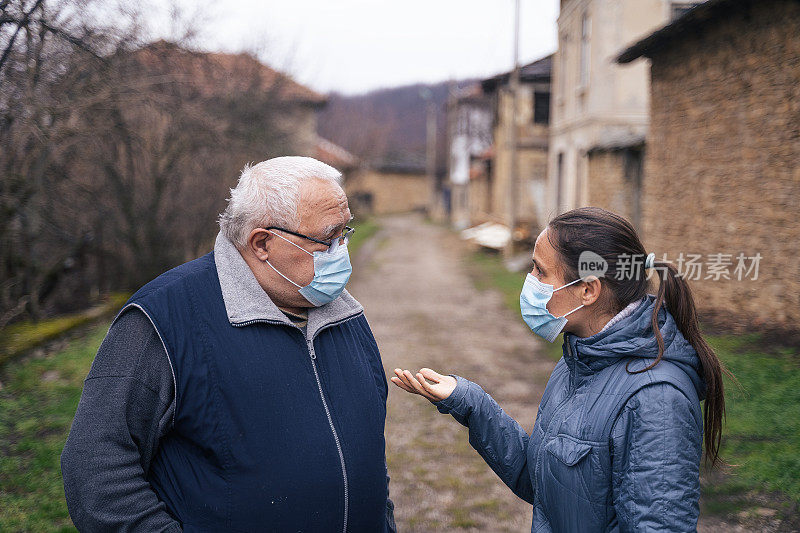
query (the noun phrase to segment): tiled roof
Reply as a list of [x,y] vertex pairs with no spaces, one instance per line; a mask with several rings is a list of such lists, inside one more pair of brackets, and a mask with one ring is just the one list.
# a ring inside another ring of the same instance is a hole
[[296,82],[292,78],[265,65],[251,55],[244,53],[237,54],[194,52],[162,40],[150,44],[136,52],[137,59],[140,63],[158,68],[168,67],[170,72],[184,74],[189,82],[198,88],[203,96],[217,96],[256,89],[274,92],[276,97],[282,100],[315,105],[323,105],[328,101],[326,97]]
[[318,136],[315,147],[315,157],[321,161],[341,171],[354,168],[358,166],[359,162],[358,158],[343,148],[328,140]]
[[482,88],[481,83],[475,82],[461,88],[457,88],[452,91],[450,103],[455,102],[464,104],[469,103],[483,105],[488,105],[488,99]]
[[382,160],[373,162],[371,167],[378,171],[408,174],[426,174],[426,159],[424,154],[420,154],[409,152],[395,152],[384,157]]
[[553,55],[550,55],[536,61],[520,67],[520,76],[521,80],[526,80],[535,81],[541,79],[549,79],[551,75]]
[[586,151],[589,153],[622,150],[628,148],[641,148],[645,146],[646,141],[646,137],[640,134],[630,133],[632,134],[621,135],[613,137],[609,137],[591,147]]
[[[549,83],[551,78],[553,54],[538,60],[520,67],[520,82],[525,83],[542,82]],[[508,84],[511,76],[511,72],[505,72],[480,81],[484,91],[489,92],[493,91],[497,86]]]

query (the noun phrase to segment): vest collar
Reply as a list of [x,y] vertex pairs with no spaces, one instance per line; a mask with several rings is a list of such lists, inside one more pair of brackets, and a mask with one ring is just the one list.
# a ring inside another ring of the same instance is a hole
[[[227,314],[230,323],[235,326],[243,326],[252,321],[267,321],[296,327],[278,308],[259,284],[250,268],[232,242],[219,232],[216,239],[214,249],[214,258]],[[338,298],[326,305],[316,308],[310,308],[307,330],[309,340],[319,331],[325,327],[355,316],[363,312],[362,305],[345,290]]]

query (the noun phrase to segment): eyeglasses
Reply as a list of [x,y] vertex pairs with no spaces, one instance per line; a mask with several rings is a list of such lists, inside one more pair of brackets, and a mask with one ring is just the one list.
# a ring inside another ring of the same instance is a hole
[[296,232],[279,227],[271,226],[261,229],[270,230],[277,230],[323,245],[327,246],[329,248],[333,247],[334,243],[337,241],[340,246],[346,244],[356,228],[345,226],[344,230],[341,236],[327,241],[318,239]]

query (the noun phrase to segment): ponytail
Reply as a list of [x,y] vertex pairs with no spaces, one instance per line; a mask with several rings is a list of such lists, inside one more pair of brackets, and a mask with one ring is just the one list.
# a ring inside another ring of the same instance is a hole
[[[632,373],[645,372],[660,362],[665,351],[665,343],[658,324],[658,313],[664,305],[674,319],[680,332],[697,352],[706,389],[703,419],[706,462],[714,466],[718,461],[725,411],[723,375],[727,375],[738,386],[736,379],[726,368],[701,335],[693,296],[688,283],[671,263],[653,261],[655,254],[649,254],[645,263],[646,267],[655,267],[660,283],[650,322],[658,345],[658,354],[654,362],[646,368]],[[644,257],[645,249],[632,224],[622,216],[597,207],[583,207],[557,215],[548,225],[548,239],[561,256],[566,280],[580,278],[578,268],[585,250],[590,250],[605,260],[609,271],[618,271],[622,267],[621,258]],[[613,276],[604,278],[604,285],[610,293],[603,305],[609,305],[607,311],[615,315],[627,305],[648,295],[649,281],[645,276],[622,277]]]
[[721,442],[722,426],[726,416],[724,392],[723,373],[736,382],[735,376],[724,366],[711,347],[701,335],[693,295],[687,282],[671,263],[658,262],[654,263],[660,282],[650,322],[658,344],[658,355],[655,361],[648,367],[635,373],[646,371],[655,366],[662,358],[665,348],[664,341],[658,325],[658,314],[663,303],[674,319],[679,330],[698,354],[706,387],[705,401],[703,418],[704,422],[704,437],[705,459],[713,467],[719,460],[719,451]]

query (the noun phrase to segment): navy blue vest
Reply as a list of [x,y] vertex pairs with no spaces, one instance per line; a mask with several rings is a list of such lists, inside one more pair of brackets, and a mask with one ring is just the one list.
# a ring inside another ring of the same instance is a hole
[[171,514],[182,523],[185,531],[344,531],[377,532],[385,530],[387,493],[384,432],[387,385],[379,352],[364,315],[360,311],[317,332],[310,346],[299,328],[276,322],[257,322],[237,327],[228,322],[213,252],[166,272],[137,291],[127,303],[141,308],[152,321],[170,358],[176,384],[176,405],[173,430],[161,441],[147,478]]

